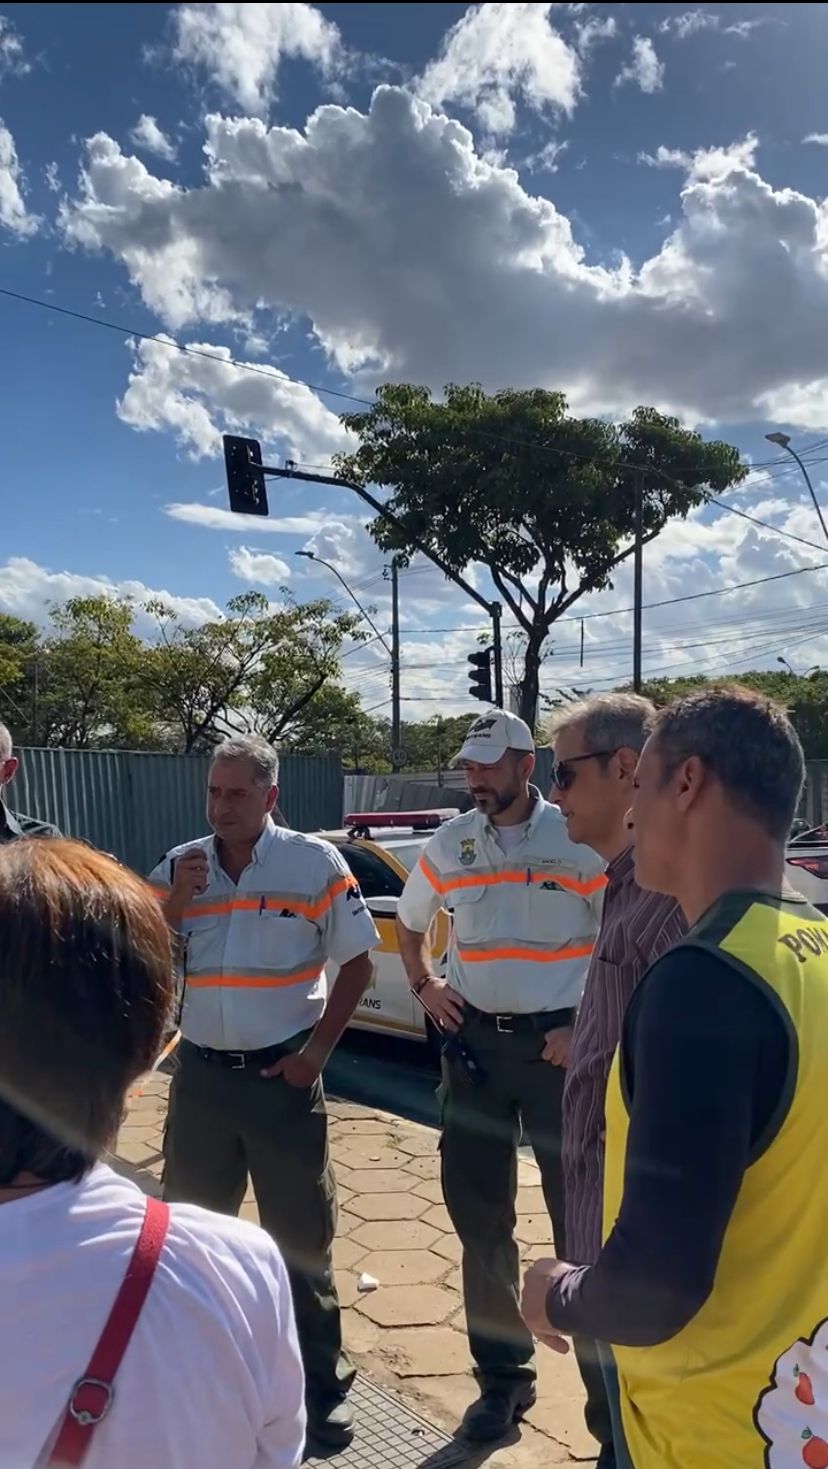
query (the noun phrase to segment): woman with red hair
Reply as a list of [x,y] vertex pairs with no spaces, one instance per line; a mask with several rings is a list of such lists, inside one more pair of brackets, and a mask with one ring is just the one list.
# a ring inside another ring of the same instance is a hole
[[21,840],[0,849],[0,1294],[0,1466],[84,1465],[89,1469],[296,1469],[301,1460],[305,1430],[303,1378],[286,1271],[274,1242],[254,1225],[187,1205],[166,1205],[151,1199],[101,1161],[116,1139],[128,1090],[151,1066],[162,1041],[173,997],[170,937],[150,888],[108,856],[68,839]]

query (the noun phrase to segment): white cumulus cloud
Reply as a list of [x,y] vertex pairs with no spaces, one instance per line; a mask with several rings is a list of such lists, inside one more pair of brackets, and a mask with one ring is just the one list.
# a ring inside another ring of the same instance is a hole
[[154,116],[144,113],[139,117],[138,121],[131,131],[130,138],[135,145],[167,161],[175,160],[177,151],[172,141],[164,132]]
[[330,522],[330,515],[326,512],[311,512],[298,516],[279,516],[275,513],[268,518],[234,513],[229,510],[199,502],[172,502],[164,506],[164,513],[174,520],[207,529],[240,534],[264,534],[313,536]]
[[643,93],[652,94],[662,89],[665,69],[664,64],[659,60],[651,38],[638,35],[633,38],[631,57],[618,74],[614,84],[618,86],[630,83],[638,86]]
[[0,119],[0,224],[22,239],[36,233],[40,224],[39,218],[28,211],[24,197],[25,179],[12,134]]
[[550,21],[551,4],[523,2],[515,3],[487,3],[471,6],[445,36],[439,57],[428,65],[418,85],[418,92],[436,107],[453,102],[474,111],[487,132],[495,136],[509,134],[515,128],[517,99],[539,114],[552,110],[572,113],[580,92],[580,62],[577,52],[563,39]]
[[[174,328],[204,316],[227,323],[289,319],[309,324],[309,336],[364,397],[379,380],[416,380],[439,390],[446,382],[480,380],[488,389],[541,385],[566,389],[577,410],[623,412],[641,402],[675,410],[693,421],[745,422],[766,415],[765,394],[775,393],[781,418],[786,387],[821,381],[828,373],[828,204],[792,188],[772,185],[762,178],[755,136],[693,155],[661,149],[651,157],[678,170],[672,227],[650,257],[635,267],[621,255],[612,266],[592,259],[553,200],[527,191],[514,170],[477,151],[470,131],[398,87],[380,87],[367,114],[330,104],[313,113],[303,130],[266,126],[259,118],[207,118],[207,176],[187,188],[157,178],[103,133],[90,140],[77,198],[63,205],[63,225],[69,240],[120,259],[147,304]],[[218,412],[190,380],[164,385],[202,408],[209,421],[179,427],[193,444],[212,434],[229,410],[224,366],[219,365]]]
[[258,363],[234,364],[229,348],[208,343],[188,343],[188,352],[177,350],[168,336],[157,340],[144,340],[134,344],[134,364],[126,391],[116,406],[120,419],[139,430],[171,430],[193,459],[222,453],[222,432],[242,432],[280,445],[285,457],[306,462],[327,462],[333,452],[346,447],[347,437],[338,420],[311,389],[292,380],[277,368]]
[[317,66],[325,76],[334,72],[343,51],[339,29],[313,5],[302,3],[186,3],[178,5],[173,16],[176,59],[203,68],[226,96],[246,112],[258,115],[265,114],[276,96],[280,67],[284,59],[300,58]]
[[808,144],[812,144],[824,147],[828,147],[828,133],[810,133],[803,138],[803,143]]
[[5,74],[21,76],[25,75],[31,70],[31,66],[26,57],[22,40],[11,20],[5,14],[0,14],[0,78]]
[[48,605],[61,603],[71,598],[103,595],[131,599],[136,605],[136,630],[143,634],[149,634],[153,626],[152,619],[140,611],[140,605],[158,597],[175,610],[185,625],[195,626],[221,615],[219,607],[210,597],[183,597],[162,589],[153,588],[136,579],[115,580],[103,573],[88,575],[66,570],[54,571],[26,557],[10,557],[0,568],[0,611],[43,625],[48,620]]
[[247,546],[240,546],[229,551],[229,563],[234,575],[244,582],[271,587],[280,587],[290,579],[291,568],[288,562],[278,555],[263,552]]

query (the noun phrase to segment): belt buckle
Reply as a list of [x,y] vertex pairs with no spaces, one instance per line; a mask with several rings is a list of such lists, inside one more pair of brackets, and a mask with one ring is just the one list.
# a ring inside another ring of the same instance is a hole
[[[107,1414],[111,1405],[114,1394],[111,1383],[89,1377],[85,1377],[77,1381],[73,1389],[68,1408],[71,1417],[81,1427],[93,1427],[100,1423]],[[101,1396],[97,1406],[81,1407],[77,1400],[80,1393],[90,1389]]]
[[246,1069],[246,1057],[244,1052],[240,1051],[232,1051],[227,1053],[229,1060],[229,1067],[233,1070],[241,1070]]
[[499,1015],[495,1015],[496,1029],[498,1033],[507,1034],[513,1033],[513,1021],[514,1017],[510,1015]]

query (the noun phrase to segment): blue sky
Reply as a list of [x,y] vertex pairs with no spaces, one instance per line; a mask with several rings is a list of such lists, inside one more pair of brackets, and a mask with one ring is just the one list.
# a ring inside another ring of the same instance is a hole
[[[270,454],[325,466],[343,438],[335,416],[345,403],[314,388],[368,396],[379,381],[396,378],[564,388],[578,411],[619,414],[648,401],[737,444],[758,465],[778,458],[762,435],[782,426],[811,461],[819,492],[828,434],[828,110],[824,89],[828,9],[814,5],[86,5],[0,5],[0,287],[39,299],[46,308],[0,298],[5,377],[0,409],[5,459],[0,609],[42,619],[48,602],[99,586],[143,596],[162,591],[193,621],[251,585],[275,595],[283,581],[301,598],[339,590],[330,575],[292,555],[308,545],[333,560],[387,622],[387,586],[357,503],[340,491],[274,487],[268,527],[229,522],[217,445],[228,427],[263,438]],[[647,668],[715,672],[787,656],[798,669],[828,658],[826,573],[798,573],[821,560],[819,527],[796,470],[785,461],[759,469],[732,502],[775,530],[710,509],[668,529],[647,557],[646,599],[654,602],[776,575],[780,581],[647,613]],[[464,706],[465,659],[479,614],[434,572],[415,564],[403,584],[408,711]],[[588,600],[586,670],[576,659],[577,628],[560,628],[545,686],[608,685],[628,673],[629,579],[623,571],[614,590]],[[373,705],[388,693],[382,651],[375,647],[348,659],[348,680]],[[129,339],[129,329],[198,346],[206,357]],[[116,324],[114,331],[56,314],[57,305]]]

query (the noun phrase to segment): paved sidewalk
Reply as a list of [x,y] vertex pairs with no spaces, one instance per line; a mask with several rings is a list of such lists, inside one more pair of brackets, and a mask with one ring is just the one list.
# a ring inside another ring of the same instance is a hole
[[[460,1249],[441,1199],[436,1132],[354,1104],[330,1101],[331,1143],[339,1186],[340,1222],[334,1253],[347,1345],[360,1369],[381,1386],[393,1390],[413,1409],[451,1433],[475,1394],[464,1329],[459,1265]],[[583,1393],[573,1356],[563,1358],[539,1349],[539,1400],[519,1433],[493,1452],[475,1455],[468,1463],[492,1465],[492,1469],[535,1469],[542,1465],[593,1462],[596,1449],[582,1422]],[[134,1098],[119,1137],[116,1162],[149,1191],[157,1191],[161,1167],[161,1143],[169,1079],[156,1074]],[[550,1252],[550,1229],[535,1164],[520,1160],[517,1233],[526,1259]],[[377,1279],[379,1288],[362,1294],[357,1286],[362,1273]],[[251,1191],[241,1210],[245,1217],[258,1220]]]

